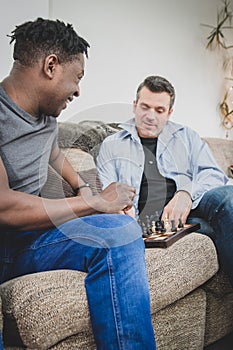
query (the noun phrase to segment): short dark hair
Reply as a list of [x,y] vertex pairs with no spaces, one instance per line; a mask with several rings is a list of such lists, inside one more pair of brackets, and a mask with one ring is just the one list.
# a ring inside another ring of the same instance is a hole
[[60,63],[65,63],[71,61],[76,58],[78,54],[83,53],[88,57],[88,53],[87,51],[90,46],[87,41],[78,35],[71,24],[66,24],[59,20],[53,20],[38,18],[34,21],[28,21],[18,26],[13,30],[11,35],[7,35],[11,38],[10,44],[15,41],[13,55],[14,60],[18,60],[21,64],[30,66],[34,62],[41,58],[53,53],[57,55]]
[[146,78],[145,79],[139,86],[138,85],[136,96],[136,100],[137,102],[139,98],[139,94],[141,90],[144,86],[148,88],[151,92],[159,93],[163,92],[167,92],[170,96],[170,107],[171,109],[174,104],[175,98],[175,92],[174,88],[170,82],[166,79],[160,76],[150,76]]

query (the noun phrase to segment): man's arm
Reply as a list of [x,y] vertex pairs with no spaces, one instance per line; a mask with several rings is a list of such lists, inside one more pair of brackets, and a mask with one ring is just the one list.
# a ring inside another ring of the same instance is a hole
[[[164,209],[162,217],[163,221],[166,218],[175,220],[176,224],[178,223],[178,219],[181,219],[183,223],[185,223],[190,212],[190,210],[195,208],[198,204],[203,194],[212,188],[223,185],[226,183],[227,178],[223,171],[218,166],[213,156],[210,151],[208,146],[200,137],[196,132],[190,129],[186,128],[186,133],[182,139],[183,145],[183,150],[187,149],[187,153],[189,158],[189,166],[187,176],[183,176],[186,170],[178,168],[179,176],[178,174],[178,179],[182,178],[184,180],[179,182],[179,186],[174,196],[166,206]],[[177,155],[177,164],[180,164],[180,154],[173,154],[175,160]],[[180,147],[182,150],[182,142]]]
[[0,227],[4,227],[7,229],[11,229],[23,231],[45,229],[58,225],[75,218],[101,212],[108,213],[117,213],[127,207],[131,207],[135,193],[135,189],[127,185],[122,185],[118,183],[113,183],[109,186],[98,196],[76,197],[55,200],[47,199],[24,193],[12,190],[9,186],[7,174],[3,163],[0,157],[0,191],[1,195],[0,202]]
[[[85,184],[81,177],[79,175],[73,168],[69,162],[61,151],[58,145],[56,145],[51,154],[50,159],[50,164],[71,186],[74,190],[81,186]],[[86,187],[87,188],[83,188],[78,192],[81,194],[90,195],[92,194],[91,189]]]
[[99,177],[102,185],[102,189],[109,185],[109,183],[116,181],[118,181],[117,170],[115,166],[115,160],[112,154],[112,148],[114,145],[114,141],[112,142],[108,142],[109,138],[108,136],[102,143],[99,150],[99,153],[96,160],[96,165],[98,172]]

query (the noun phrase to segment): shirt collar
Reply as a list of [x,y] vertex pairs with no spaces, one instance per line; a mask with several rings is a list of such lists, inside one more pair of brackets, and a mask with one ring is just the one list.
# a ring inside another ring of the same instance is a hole
[[131,119],[125,122],[120,124],[119,126],[126,131],[125,135],[123,136],[126,137],[131,136],[133,139],[139,142],[140,142],[140,138],[139,138],[137,130],[135,126],[135,118],[131,118]]
[[[177,123],[172,122],[169,120],[166,124],[164,128],[158,138],[162,144],[166,145],[176,132],[184,128],[183,126]],[[124,137],[128,137],[129,135],[134,139],[140,142],[140,139],[138,135],[137,130],[135,126],[135,118],[132,118],[127,121],[123,123],[122,122],[119,126],[126,131]]]

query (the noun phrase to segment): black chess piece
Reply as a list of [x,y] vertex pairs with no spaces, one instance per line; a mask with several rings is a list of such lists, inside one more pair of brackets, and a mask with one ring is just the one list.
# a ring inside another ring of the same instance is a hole
[[165,233],[166,231],[165,224],[163,220],[161,220],[161,233]]
[[144,238],[148,237],[147,230],[147,228],[144,222],[141,222],[142,234],[142,235]]
[[157,220],[155,223],[156,232],[159,233],[160,233],[162,229],[161,220]]
[[179,217],[179,221],[178,228],[183,228],[184,226],[180,218]]
[[177,229],[175,225],[175,220],[171,220],[171,231],[173,232],[177,232]]
[[146,216],[146,223],[147,235],[151,235],[152,234],[151,225],[150,217],[148,216]]
[[143,238],[147,238],[150,234],[151,235],[152,232],[151,231],[150,225],[147,219],[146,222],[142,221],[143,220],[139,218],[138,220],[138,224],[139,224],[142,230],[142,236]]

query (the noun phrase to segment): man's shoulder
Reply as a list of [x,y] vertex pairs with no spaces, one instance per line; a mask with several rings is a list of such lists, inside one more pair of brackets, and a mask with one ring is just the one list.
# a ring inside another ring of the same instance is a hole
[[194,134],[198,135],[198,133],[194,130],[188,126],[183,124],[174,122],[172,121],[168,121],[165,129],[163,130],[167,132],[169,132],[168,131],[173,134],[179,133],[184,134]]
[[130,140],[133,138],[138,138],[137,129],[136,131],[135,122],[135,118],[131,118],[125,122],[119,124],[119,126],[120,130],[115,134],[111,136],[113,136],[112,140],[117,140],[122,139],[120,140],[126,139]]
[[114,141],[116,141],[120,139],[122,139],[129,133],[125,130],[121,130],[117,131],[117,132],[106,137],[103,142]]
[[185,125],[173,122],[174,121],[168,121],[166,125],[163,130],[159,136],[160,145],[176,144],[185,144],[189,146],[194,143],[198,145],[201,141],[201,139],[199,135],[196,131]]

